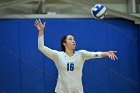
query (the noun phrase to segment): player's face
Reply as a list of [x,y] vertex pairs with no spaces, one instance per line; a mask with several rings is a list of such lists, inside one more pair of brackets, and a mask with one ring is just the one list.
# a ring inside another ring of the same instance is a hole
[[66,39],[66,40],[65,44],[64,44],[66,48],[73,50],[75,49],[76,43],[74,37],[72,35],[68,35]]

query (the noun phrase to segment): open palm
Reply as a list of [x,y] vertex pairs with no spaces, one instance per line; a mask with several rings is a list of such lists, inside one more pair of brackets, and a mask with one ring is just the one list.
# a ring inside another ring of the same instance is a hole
[[39,31],[44,31],[44,30],[46,23],[45,21],[42,25],[42,23],[40,19],[38,21],[37,18],[34,25],[36,26]]
[[108,51],[107,54],[107,56],[113,60],[114,60],[118,59],[116,55],[114,54],[118,51]]

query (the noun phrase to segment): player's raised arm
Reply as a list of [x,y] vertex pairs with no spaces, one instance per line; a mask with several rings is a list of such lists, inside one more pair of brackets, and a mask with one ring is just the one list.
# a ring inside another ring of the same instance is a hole
[[115,56],[116,51],[100,52],[91,52],[84,50],[80,50],[81,53],[84,60],[88,60],[94,58],[99,58],[108,57],[112,59],[113,60],[118,59],[116,55]]
[[55,60],[57,56],[57,51],[55,50],[53,50],[49,48],[44,45],[44,32],[45,24],[46,24],[44,21],[43,25],[40,19],[38,20],[36,20],[34,25],[36,26],[39,32],[38,37],[38,48],[42,53],[48,57],[53,60]]

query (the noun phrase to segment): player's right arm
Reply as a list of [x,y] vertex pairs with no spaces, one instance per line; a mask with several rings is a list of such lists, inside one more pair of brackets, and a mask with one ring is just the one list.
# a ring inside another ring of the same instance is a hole
[[45,24],[46,24],[44,21],[43,25],[40,19],[38,20],[36,20],[34,25],[37,27],[39,33],[38,36],[38,49],[45,55],[51,59],[55,61],[57,57],[57,51],[55,50],[53,50],[44,45],[44,32]]

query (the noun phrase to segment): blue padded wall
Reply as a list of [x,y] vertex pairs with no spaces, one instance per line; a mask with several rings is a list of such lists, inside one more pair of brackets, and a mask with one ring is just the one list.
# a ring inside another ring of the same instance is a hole
[[[83,70],[83,79],[84,93],[140,93],[139,87],[140,69],[139,56],[140,48],[139,50],[140,45],[139,40],[140,42],[140,26],[136,25],[131,21],[126,20],[122,19],[108,19],[104,20],[86,19],[79,19],[73,18],[75,19],[41,19],[47,22],[45,30],[45,45],[53,49],[60,50],[60,40],[63,35],[68,34],[72,34],[75,38],[77,43],[76,50],[85,49],[89,51],[103,51],[116,50],[119,60],[113,61],[108,58],[96,59],[89,60],[85,62]],[[20,19],[16,20],[4,19],[0,21],[0,92],[3,93],[53,93],[56,85],[56,81],[58,73],[54,63],[39,51],[37,45],[38,32],[34,25],[35,19]]]

